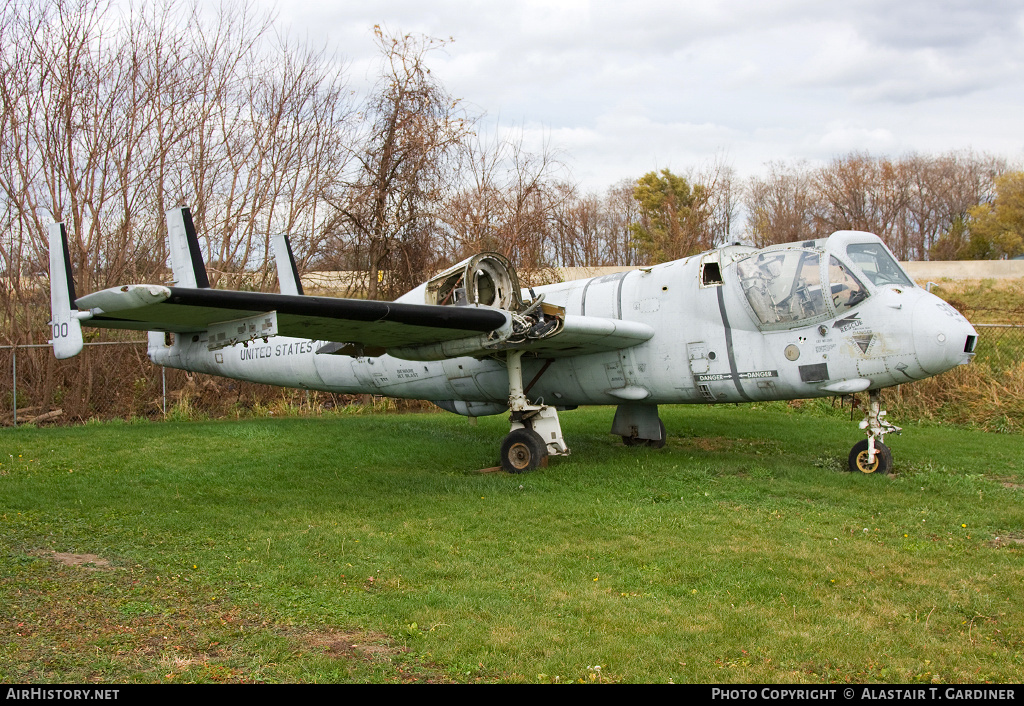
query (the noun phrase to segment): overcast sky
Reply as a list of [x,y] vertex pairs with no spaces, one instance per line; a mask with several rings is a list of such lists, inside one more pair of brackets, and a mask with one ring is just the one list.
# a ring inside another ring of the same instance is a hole
[[450,0],[259,0],[261,6],[278,8],[278,28],[334,50],[348,62],[350,81],[358,89],[370,82],[375,53],[373,26],[455,40],[443,52],[432,54],[429,64],[450,93],[487,115],[486,125],[524,128],[530,145],[537,146],[544,139],[562,152],[575,180],[594,192],[654,169],[668,168],[681,173],[722,158],[743,177],[762,172],[767,162],[805,159],[816,163],[857,150],[895,157],[913,151],[930,154],[966,149],[1001,155],[1018,164],[1024,163],[1024,4],[1019,0],[731,0],[627,1],[569,0],[486,2]]

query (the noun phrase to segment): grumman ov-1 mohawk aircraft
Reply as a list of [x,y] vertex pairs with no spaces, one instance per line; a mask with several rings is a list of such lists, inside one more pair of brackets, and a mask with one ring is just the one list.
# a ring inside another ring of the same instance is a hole
[[149,331],[148,356],[159,365],[256,382],[340,393],[361,393],[429,400],[449,411],[472,417],[510,412],[511,431],[501,443],[501,466],[511,472],[524,472],[546,464],[549,456],[568,455],[557,412],[583,405],[617,405],[611,430],[628,445],[664,446],[666,436],[657,405],[739,403],[870,393],[862,428],[868,437],[854,445],[849,455],[850,471],[889,473],[893,460],[882,436],[901,430],[888,422],[880,404],[880,389],[936,375],[972,360],[978,333],[953,307],[915,285],[877,235],[843,230],[826,238],[763,248],[729,245],[681,260],[599,277],[522,290],[511,263],[497,253],[481,253],[449,268],[392,302],[304,296],[286,237],[273,239],[281,294],[211,289],[190,212],[180,207],[167,213],[172,284],[128,284],[76,298],[64,225],[55,222],[49,230],[53,348],[58,359],[74,356],[83,348],[81,325]]

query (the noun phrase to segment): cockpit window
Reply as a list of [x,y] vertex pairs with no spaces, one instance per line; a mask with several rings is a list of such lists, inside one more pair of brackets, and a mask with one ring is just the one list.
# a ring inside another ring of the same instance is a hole
[[737,263],[737,270],[743,291],[751,308],[763,326],[801,322],[827,314],[821,279],[821,256],[817,252],[801,250],[786,250],[756,254]]
[[830,256],[828,277],[833,306],[837,315],[855,306],[867,298],[868,292],[847,266],[842,263],[834,256]]
[[914,287],[913,283],[902,270],[898,264],[880,243],[855,243],[847,245],[847,254],[854,263],[875,286],[890,285],[897,285],[909,287]]

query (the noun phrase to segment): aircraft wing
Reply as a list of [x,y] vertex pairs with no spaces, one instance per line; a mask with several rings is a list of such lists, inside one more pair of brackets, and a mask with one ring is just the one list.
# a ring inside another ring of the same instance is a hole
[[655,331],[645,324],[592,317],[565,316],[555,333],[541,337],[515,333],[510,313],[485,306],[450,306],[309,296],[156,285],[129,285],[99,291],[74,300],[79,310],[92,315],[81,322],[85,326],[142,331],[166,331],[181,334],[208,332],[211,349],[275,334],[344,344],[322,350],[350,355],[380,355],[386,349],[399,359],[428,360],[486,355],[500,350],[521,349],[554,359],[638,345],[652,336]]
[[[160,285],[126,285],[76,298],[77,310],[91,314],[81,322],[85,326],[193,334],[207,332],[210,349],[272,335],[280,335],[345,344],[321,349],[325,353],[378,355],[386,350],[397,357],[419,360],[435,360],[466,355],[485,355],[504,350],[522,350],[546,357],[560,357],[608,351],[636,345],[653,337],[654,329],[643,323],[584,316],[564,316],[553,333],[535,337],[514,328],[511,314],[503,310],[473,306],[448,306],[194,288],[169,287]],[[259,329],[273,319],[271,329]]]
[[79,311],[91,311],[92,317],[81,322],[86,326],[168,332],[183,334],[207,331],[212,327],[275,312],[276,316],[276,334],[308,339],[358,344],[376,348],[434,343],[484,334],[506,326],[510,317],[501,311],[489,308],[436,306],[337,298],[149,285],[129,285],[105,290],[78,298],[75,303]]

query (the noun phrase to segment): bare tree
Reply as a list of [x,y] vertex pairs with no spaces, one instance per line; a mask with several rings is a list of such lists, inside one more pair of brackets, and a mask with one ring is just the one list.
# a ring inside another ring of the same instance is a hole
[[[213,281],[232,286],[267,286],[272,276],[268,269],[260,269],[269,259],[269,237],[276,232],[294,233],[301,257],[309,259],[312,247],[323,240],[330,215],[325,207],[327,194],[336,188],[347,162],[353,112],[343,74],[335,68],[336,59],[319,50],[281,38],[269,45],[271,16],[221,10],[214,24],[191,22],[186,91],[191,98],[181,116],[189,126],[176,155],[183,171],[168,190],[173,202],[191,203],[198,231],[208,236]],[[257,270],[257,277],[246,282],[246,271]]]
[[905,234],[896,227],[909,202],[909,198],[904,169],[901,164],[886,158],[876,159],[864,153],[853,153],[844,158],[837,158],[827,166],[817,171],[815,178],[818,205],[815,216],[818,231],[861,230],[890,236],[888,243],[899,257],[904,258],[908,250]]
[[767,177],[750,179],[745,190],[745,201],[747,209],[747,235],[756,247],[764,247],[771,244],[802,241],[817,237],[813,221],[815,198],[808,166],[803,162],[791,166],[780,163],[770,163]]
[[562,194],[553,215],[553,223],[552,262],[565,267],[582,267],[602,264],[601,259],[606,250],[602,225],[602,202],[595,194],[580,196],[572,184],[562,184],[557,187]]
[[427,54],[445,46],[445,41],[407,34],[392,36],[377,26],[375,32],[383,60],[382,73],[365,109],[365,123],[353,156],[359,165],[333,202],[339,216],[335,224],[339,239],[349,235],[361,264],[368,272],[367,294],[371,299],[411,286],[429,265],[430,240],[436,228],[437,205],[441,202],[459,146],[469,133],[471,122],[458,101],[452,98],[426,67]]
[[600,264],[621,265],[632,265],[645,264],[645,261],[633,242],[631,226],[639,220],[639,205],[633,195],[636,181],[624,180],[608,189],[602,203],[603,214],[602,225],[604,252],[600,258]]
[[706,200],[702,207],[706,215],[706,226],[711,244],[717,246],[729,243],[735,240],[734,233],[735,224],[739,211],[739,189],[737,184],[735,171],[725,160],[723,155],[718,155],[710,164],[696,171],[692,178],[695,183],[702,185],[702,192]]
[[903,260],[921,259],[956,250],[958,246],[949,244],[966,238],[966,220],[971,207],[991,195],[994,179],[1006,169],[1005,162],[996,158],[965,153],[952,153],[936,156],[909,155],[898,159],[873,157],[862,153],[853,153],[812,171],[806,164],[770,164],[768,177],[749,179],[745,197],[748,219],[747,230],[755,244],[762,245],[826,237],[836,230],[852,229],[874,232]]
[[997,158],[975,155],[971,153],[950,153],[934,157],[911,155],[906,158],[910,176],[910,201],[907,214],[908,226],[912,231],[914,250],[911,259],[927,259],[932,256],[933,250],[944,235],[963,228],[971,208],[990,198],[996,178],[1006,170],[1005,161]]
[[447,204],[448,223],[457,244],[457,254],[463,255],[482,250],[497,250],[526,270],[543,268],[558,259],[555,227],[556,211],[575,196],[575,188],[556,181],[564,169],[555,152],[546,143],[538,153],[526,149],[522,132],[514,129],[502,133],[496,130],[490,140],[472,139],[465,143],[462,157],[464,180]]
[[[323,52],[271,36],[269,18],[242,4],[225,9],[211,22],[193,6],[176,0],[119,13],[101,0],[9,0],[0,6],[0,219],[0,264],[11,292],[4,300],[5,331],[26,326],[21,311],[38,292],[38,279],[26,287],[21,275],[46,271],[46,226],[51,219],[64,220],[71,239],[72,264],[83,291],[129,280],[162,280],[165,276],[164,211],[177,204],[191,205],[202,235],[210,236],[210,264],[228,286],[268,286],[272,277],[263,269],[254,280],[241,272],[263,262],[271,233],[297,231],[304,256],[322,239],[328,214],[324,196],[343,172],[350,136],[350,98],[337,63]],[[42,335],[44,318],[31,324]]]

